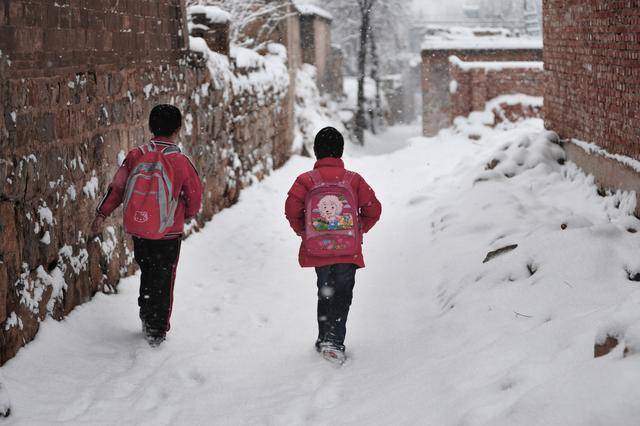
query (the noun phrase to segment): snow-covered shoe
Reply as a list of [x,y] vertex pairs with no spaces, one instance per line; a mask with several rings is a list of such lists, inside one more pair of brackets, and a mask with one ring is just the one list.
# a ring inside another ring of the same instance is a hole
[[154,348],[159,346],[164,342],[166,337],[166,333],[155,330],[153,330],[147,329],[145,335],[145,339],[150,346]]
[[344,352],[337,348],[333,346],[325,345],[321,345],[321,353],[324,359],[330,362],[338,365],[342,365],[346,361],[346,357]]

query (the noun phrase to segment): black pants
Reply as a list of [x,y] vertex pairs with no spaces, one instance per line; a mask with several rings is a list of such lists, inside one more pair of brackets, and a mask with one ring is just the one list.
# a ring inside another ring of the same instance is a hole
[[175,276],[181,245],[181,238],[162,240],[152,240],[133,237],[135,259],[141,270],[141,279],[138,303],[140,310],[140,317],[151,332],[167,332],[170,327],[170,318],[173,301],[173,291]]
[[353,264],[335,264],[316,268],[318,292],[318,305],[317,309],[319,333],[317,344],[325,342],[330,343],[344,351],[344,343],[346,332],[346,323],[352,299],[357,266]]

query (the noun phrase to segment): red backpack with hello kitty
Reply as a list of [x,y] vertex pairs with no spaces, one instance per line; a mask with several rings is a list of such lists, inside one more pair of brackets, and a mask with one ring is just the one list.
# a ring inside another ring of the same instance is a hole
[[342,180],[337,182],[325,182],[317,169],[309,173],[314,185],[308,192],[305,201],[305,232],[303,236],[305,248],[311,256],[328,257],[356,255],[359,251],[360,239],[360,230],[358,218],[358,202],[351,183],[356,174],[346,170]]
[[131,171],[126,184],[123,202],[124,206],[123,219],[125,231],[130,234],[138,237],[155,240],[164,238],[168,229],[173,226],[175,213],[178,203],[174,181],[174,169],[166,157],[181,153],[180,148],[174,145],[163,147],[153,142],[139,147],[142,154]]

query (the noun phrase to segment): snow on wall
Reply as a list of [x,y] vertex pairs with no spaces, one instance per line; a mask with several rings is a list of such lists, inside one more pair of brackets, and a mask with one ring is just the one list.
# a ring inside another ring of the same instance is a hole
[[481,69],[487,71],[501,71],[507,69],[536,69],[541,71],[544,70],[544,63],[541,61],[464,61],[454,55],[449,57],[449,63],[465,71],[476,69]]
[[299,1],[294,1],[296,8],[301,15],[311,15],[320,17],[329,20],[334,20],[333,16],[326,10],[319,7],[315,5],[302,3]]
[[189,15],[196,14],[204,14],[211,23],[221,24],[228,23],[233,19],[230,13],[216,6],[206,5],[192,5],[187,8],[187,12]]

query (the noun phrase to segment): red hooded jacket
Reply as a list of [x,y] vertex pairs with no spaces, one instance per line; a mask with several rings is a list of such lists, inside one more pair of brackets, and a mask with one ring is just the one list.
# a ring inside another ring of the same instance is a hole
[[[285,205],[285,215],[289,222],[291,227],[299,236],[303,236],[305,225],[305,200],[307,193],[313,186],[313,180],[308,172],[298,176],[289,192]],[[380,218],[382,208],[373,190],[361,176],[357,174],[350,183],[358,200],[359,220],[363,233],[368,232]],[[319,267],[342,263],[351,263],[361,267],[365,266],[361,248],[355,256],[315,257],[308,254],[302,241],[299,253],[299,262],[302,267]],[[325,182],[337,182],[342,180],[346,171],[342,160],[328,157],[317,161],[313,169],[319,170]]]
[[[174,217],[174,224],[167,232],[165,239],[178,237],[182,235],[185,220],[195,217],[201,208],[203,187],[199,175],[188,157],[182,154],[166,157],[173,167],[174,171],[174,185],[181,188],[181,193]],[[124,161],[116,173],[108,189],[107,193],[97,208],[97,213],[105,217],[109,216],[122,202],[127,182],[130,172],[136,165],[142,154],[139,148],[135,148],[129,152]],[[174,144],[169,138],[155,137],[153,141],[161,147]]]

